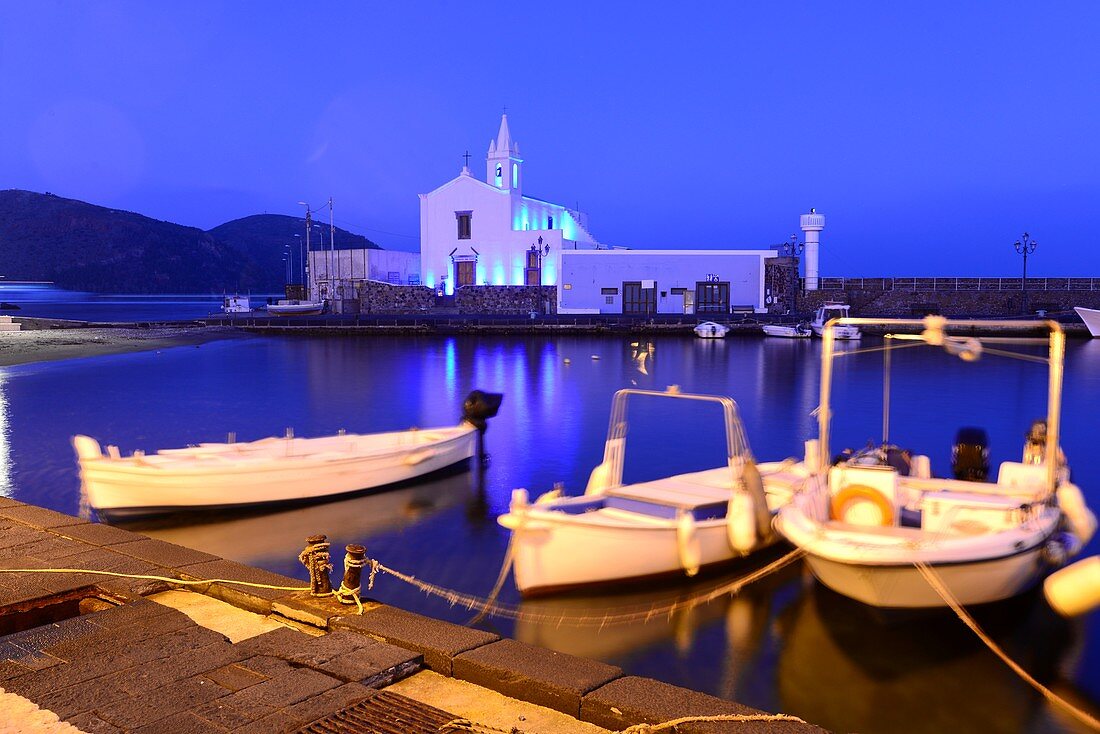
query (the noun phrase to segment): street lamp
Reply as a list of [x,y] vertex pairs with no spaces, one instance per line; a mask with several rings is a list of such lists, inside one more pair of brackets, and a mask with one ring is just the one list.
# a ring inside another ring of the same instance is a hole
[[1037,242],[1030,238],[1029,233],[1024,232],[1021,239],[1014,243],[1014,247],[1018,254],[1023,255],[1023,277],[1021,285],[1024,311],[1026,313],[1028,309],[1027,288],[1027,261],[1028,255],[1034,253],[1037,247]]
[[780,244],[779,249],[784,255],[791,256],[799,256],[804,250],[805,246],[805,242],[798,242],[797,235],[793,234],[789,237],[789,241]]

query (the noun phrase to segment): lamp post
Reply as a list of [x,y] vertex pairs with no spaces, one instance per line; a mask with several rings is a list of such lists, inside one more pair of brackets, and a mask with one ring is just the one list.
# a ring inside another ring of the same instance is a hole
[[799,256],[804,250],[805,246],[805,242],[798,242],[797,235],[793,234],[789,236],[789,241],[780,244],[779,247],[780,251],[785,255],[790,256]]
[[1037,242],[1030,238],[1029,233],[1024,232],[1021,239],[1014,243],[1014,247],[1018,254],[1023,255],[1023,276],[1021,285],[1024,313],[1028,312],[1027,285],[1027,261],[1028,255],[1034,253],[1037,247]]
[[299,256],[299,272],[301,276],[303,285],[305,282],[305,258],[302,239],[300,234],[295,234],[294,236],[297,240],[295,248],[298,252]]
[[[306,235],[305,246],[307,253],[310,249],[310,232],[312,225],[312,217],[310,205],[306,202],[300,200],[297,204],[304,206],[306,210],[305,223]],[[307,281],[307,297],[312,301],[312,284]]]

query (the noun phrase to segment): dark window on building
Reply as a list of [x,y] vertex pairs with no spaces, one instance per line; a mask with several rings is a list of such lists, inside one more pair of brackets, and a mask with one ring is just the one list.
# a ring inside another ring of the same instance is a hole
[[696,287],[695,309],[696,313],[729,313],[730,309],[729,299],[730,295],[730,282],[709,282],[697,282]]
[[471,226],[472,212],[456,212],[457,226],[457,233],[458,239],[471,239]]
[[401,284],[400,271],[388,271],[387,275],[387,279],[390,284]]
[[601,295],[618,295],[618,288],[608,288],[604,287],[606,288],[601,288]]
[[420,285],[420,281],[419,274],[410,274],[408,278],[408,285]]
[[622,314],[647,314],[656,313],[656,288],[643,288],[640,281],[622,282]]
[[614,302],[614,297],[612,296],[606,296],[605,299],[605,303],[608,304],[613,304]]
[[547,219],[547,229],[551,231],[554,227],[554,220],[552,216],[548,216]]
[[680,287],[678,288],[672,288],[670,291],[673,296],[680,295],[684,295],[688,289]]

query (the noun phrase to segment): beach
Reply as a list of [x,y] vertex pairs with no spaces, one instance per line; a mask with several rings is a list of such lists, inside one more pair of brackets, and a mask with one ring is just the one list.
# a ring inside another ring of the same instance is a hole
[[119,328],[88,327],[54,328],[30,328],[24,321],[23,330],[16,332],[0,332],[0,367],[36,362],[61,360],[92,356],[163,349],[177,346],[200,345],[210,341],[243,336],[241,331],[227,327],[201,327],[197,326],[179,327]]

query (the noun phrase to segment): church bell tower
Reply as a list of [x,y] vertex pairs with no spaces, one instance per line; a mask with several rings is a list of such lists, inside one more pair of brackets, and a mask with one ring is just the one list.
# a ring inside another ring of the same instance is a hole
[[487,169],[486,182],[495,187],[518,194],[522,192],[523,160],[520,156],[518,144],[512,141],[508,125],[507,115],[503,113],[498,133],[495,139],[491,140],[487,155]]

